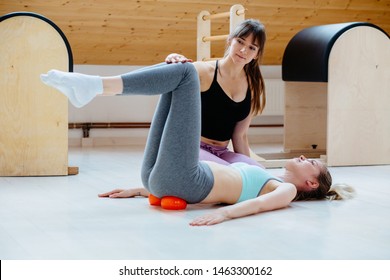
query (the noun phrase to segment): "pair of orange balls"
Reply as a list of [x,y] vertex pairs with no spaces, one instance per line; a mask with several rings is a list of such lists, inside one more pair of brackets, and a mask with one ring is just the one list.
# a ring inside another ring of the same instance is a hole
[[150,205],[155,206],[160,206],[164,209],[169,210],[184,210],[187,206],[187,202],[184,200],[180,198],[172,196],[167,196],[160,198],[157,197],[151,194],[150,193],[148,198]]

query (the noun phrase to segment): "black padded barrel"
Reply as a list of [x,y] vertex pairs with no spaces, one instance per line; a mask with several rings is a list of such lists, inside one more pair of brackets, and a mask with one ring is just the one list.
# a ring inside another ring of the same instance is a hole
[[387,35],[381,28],[373,24],[365,22],[348,22],[350,23],[331,24],[312,27],[304,29],[296,34],[289,42],[285,50],[282,63],[282,79],[285,81],[321,82],[328,82],[328,61],[330,52],[335,42],[343,33],[352,28],[360,26],[367,26],[379,29]]

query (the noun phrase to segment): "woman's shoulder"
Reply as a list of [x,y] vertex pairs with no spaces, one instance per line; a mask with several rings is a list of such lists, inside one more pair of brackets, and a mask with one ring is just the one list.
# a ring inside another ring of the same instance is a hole
[[201,92],[207,91],[210,87],[213,80],[215,69],[215,61],[206,61],[208,62],[202,61],[193,62],[196,69],[197,70],[201,85]]
[[282,186],[285,193],[288,193],[291,198],[291,201],[293,201],[296,196],[298,192],[297,188],[294,184],[290,183],[288,183],[284,182],[280,184],[279,187]]
[[295,197],[297,193],[297,189],[295,185],[291,183],[283,182],[273,179],[271,179],[271,180],[267,182],[260,194],[264,194],[273,192],[278,193],[284,194],[285,196],[289,198],[289,201],[292,201]]
[[208,75],[213,74],[215,70],[215,61],[197,61],[193,63],[196,69],[198,70],[199,74],[203,74]]

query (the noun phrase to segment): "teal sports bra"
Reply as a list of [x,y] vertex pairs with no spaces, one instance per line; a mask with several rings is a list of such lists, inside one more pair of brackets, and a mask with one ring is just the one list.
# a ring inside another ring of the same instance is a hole
[[258,196],[262,189],[269,180],[276,180],[280,182],[284,182],[282,180],[269,174],[267,171],[257,166],[251,165],[244,163],[240,162],[238,163],[234,163],[229,165],[239,171],[242,177],[242,189],[240,197],[236,203],[238,203],[250,199],[254,198]]

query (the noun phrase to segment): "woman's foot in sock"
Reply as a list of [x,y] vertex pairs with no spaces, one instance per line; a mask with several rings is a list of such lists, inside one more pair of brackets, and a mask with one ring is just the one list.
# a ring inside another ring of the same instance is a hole
[[74,106],[78,108],[82,107],[88,103],[97,95],[103,93],[103,83],[101,77],[97,76],[93,76],[76,73],[64,72],[56,70],[51,70],[46,74],[42,74],[41,79],[45,84],[51,86],[55,88],[64,94]]

